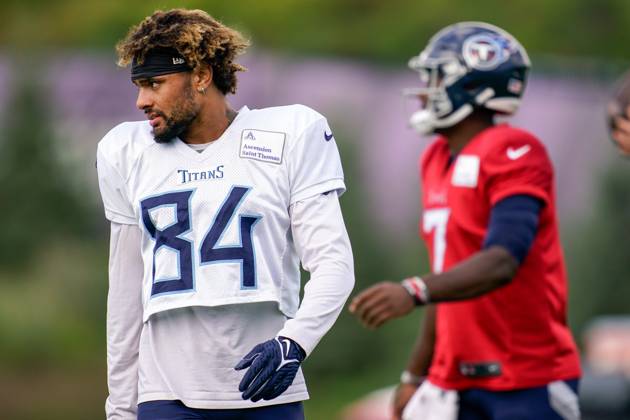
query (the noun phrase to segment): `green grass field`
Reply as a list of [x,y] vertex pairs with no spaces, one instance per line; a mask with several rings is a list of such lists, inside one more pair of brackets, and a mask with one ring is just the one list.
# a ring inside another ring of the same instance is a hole
[[[107,254],[106,241],[93,244],[62,242],[48,246],[25,269],[0,272],[0,401],[4,418],[15,420],[82,420],[103,418],[106,394],[105,331],[105,306],[107,291]],[[397,321],[393,326],[374,332],[364,330],[344,311],[338,324],[304,364],[311,399],[304,404],[308,420],[330,420],[340,418],[340,414],[347,405],[374,390],[395,383],[415,334],[401,336],[404,331],[414,332],[418,317]],[[368,361],[369,368],[343,369],[353,357]],[[374,342],[398,344],[395,349],[375,346]],[[354,338],[348,338],[347,332],[352,333]]]

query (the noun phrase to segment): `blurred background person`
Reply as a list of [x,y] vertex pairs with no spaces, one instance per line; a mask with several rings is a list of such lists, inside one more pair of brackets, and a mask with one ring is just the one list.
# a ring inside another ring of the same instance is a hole
[[[420,54],[410,60],[409,67],[420,74],[419,87],[407,89],[407,94],[418,97],[422,108],[411,115],[410,124],[423,135],[438,135],[419,159],[423,210],[420,231],[431,259],[431,273],[397,282],[381,282],[355,296],[349,308],[368,328],[377,328],[392,319],[408,314],[416,306],[426,306],[425,323],[403,374],[394,400],[394,417],[410,420],[465,419],[509,420],[516,418],[538,420],[576,420],[580,419],[577,394],[580,371],[577,349],[567,325],[567,279],[556,214],[553,167],[541,142],[526,131],[507,124],[495,124],[496,115],[514,115],[525,90],[531,61],[522,45],[503,29],[481,22],[463,22],[446,27],[433,36]],[[409,400],[409,389],[415,385],[420,387]]]
[[[482,20],[507,29],[526,46],[534,64],[520,110],[510,123],[530,129],[544,144],[555,166],[559,220],[571,286],[569,290],[569,324],[576,337],[583,337],[595,316],[628,313],[630,281],[628,228],[630,224],[630,166],[609,143],[605,111],[615,79],[629,67],[627,47],[630,5],[626,0],[510,3],[498,5],[493,0],[455,1],[430,4],[409,0],[383,2],[346,0],[235,2],[212,0],[162,1],[160,8],[199,7],[252,40],[252,47],[239,63],[252,70],[239,75],[239,90],[230,100],[236,110],[246,104],[251,108],[303,103],[328,117],[341,153],[347,191],[340,199],[355,257],[358,289],[385,278],[397,279],[428,270],[428,259],[418,238],[419,200],[417,157],[428,144],[406,126],[410,112],[400,92],[418,80],[403,64],[418,51],[418,43],[457,20]],[[103,219],[94,166],[96,143],[117,123],[146,118],[135,106],[136,92],[129,88],[129,71],[116,68],[112,46],[130,26],[157,8],[150,3],[23,0],[0,2],[0,63],[0,207],[3,221],[0,233],[0,397],[5,417],[13,419],[101,419],[106,396],[105,321],[108,224]],[[423,315],[421,310],[372,332],[359,328],[356,319],[344,311],[331,331],[318,346],[305,367],[311,399],[304,404],[307,419],[345,418],[357,407],[363,420],[379,416],[379,407],[352,403],[372,393],[386,401],[384,415],[389,416],[389,396],[377,390],[397,383]],[[587,376],[583,377],[581,398],[586,396]]]
[[611,136],[621,154],[625,156],[630,156],[630,73],[626,73],[618,82],[613,96],[609,102],[607,108]]

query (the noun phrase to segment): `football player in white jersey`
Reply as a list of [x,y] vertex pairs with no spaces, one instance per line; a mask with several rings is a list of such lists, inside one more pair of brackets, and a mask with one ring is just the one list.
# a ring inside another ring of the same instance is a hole
[[[107,419],[303,419],[302,403],[308,396],[300,365],[335,321],[354,285],[352,253],[337,197],[346,190],[338,150],[325,117],[302,105],[233,111],[225,96],[236,91],[236,72],[245,69],[233,60],[248,47],[242,35],[199,10],[176,9],[165,12],[159,11],[144,19],[118,44],[119,66],[131,65],[131,79],[138,89],[137,107],[145,113],[148,120],[123,123],[112,129],[98,145],[97,160],[99,184],[107,219],[111,222],[107,332],[108,383]],[[311,274],[300,305],[300,263]]]

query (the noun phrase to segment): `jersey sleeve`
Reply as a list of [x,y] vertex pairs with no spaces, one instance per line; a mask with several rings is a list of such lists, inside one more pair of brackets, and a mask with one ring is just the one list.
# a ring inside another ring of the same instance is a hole
[[515,195],[528,195],[540,199],[544,204],[548,204],[551,200],[553,184],[553,171],[551,162],[544,147],[535,137],[523,132],[517,132],[493,148],[483,161],[486,178],[485,183],[486,192],[492,207],[504,198]]
[[106,218],[112,222],[124,224],[138,224],[130,201],[128,196],[125,179],[111,162],[100,147],[97,151],[97,168],[99,187],[104,207]]
[[291,195],[289,204],[329,191],[337,191],[340,196],[345,190],[342,167],[338,149],[331,130],[325,118],[320,117],[305,128],[298,138],[290,151],[287,164],[288,168]]
[[140,340],[143,323],[142,291],[143,265],[140,246],[142,233],[138,226],[111,223],[109,270],[109,283],[107,303],[107,373],[109,394],[105,406],[107,420],[125,420],[137,418],[138,390],[138,359]]
[[289,337],[298,343],[309,355],[321,339],[334,324],[354,286],[354,263],[351,246],[336,191],[329,194],[314,196],[302,201],[297,202],[290,207],[292,233],[297,251],[303,266],[311,275],[304,288],[304,296],[295,317],[287,321],[282,329],[277,335]]

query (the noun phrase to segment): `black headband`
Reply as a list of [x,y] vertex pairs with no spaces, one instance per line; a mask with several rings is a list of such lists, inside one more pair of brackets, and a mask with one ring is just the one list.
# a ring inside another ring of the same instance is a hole
[[131,79],[134,80],[168,74],[189,71],[193,69],[187,64],[185,59],[174,48],[156,48],[149,51],[144,57],[144,61],[140,64],[135,56],[132,62],[131,75]]

